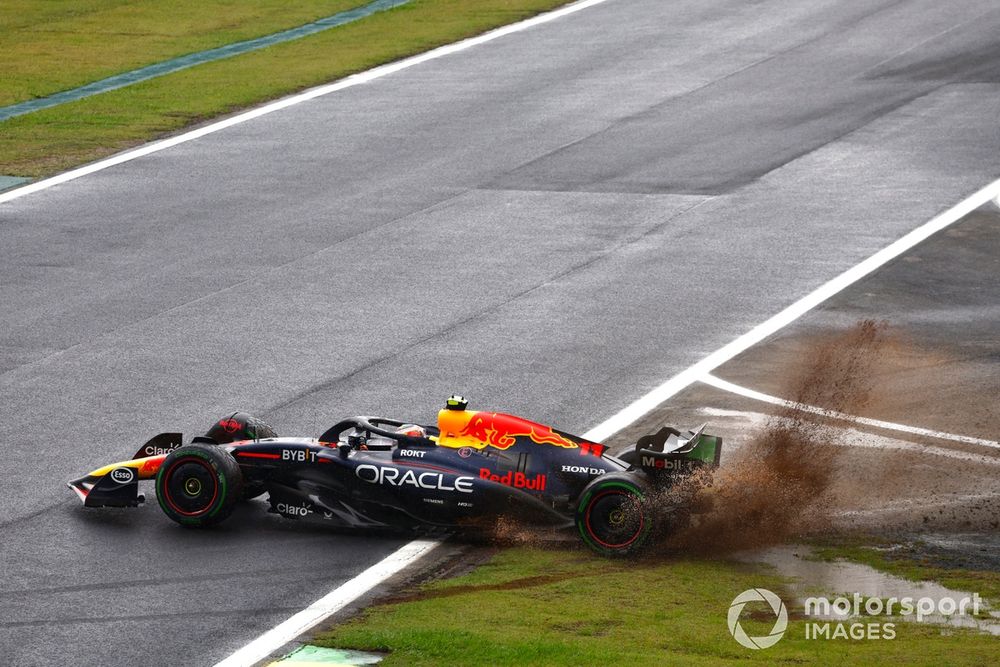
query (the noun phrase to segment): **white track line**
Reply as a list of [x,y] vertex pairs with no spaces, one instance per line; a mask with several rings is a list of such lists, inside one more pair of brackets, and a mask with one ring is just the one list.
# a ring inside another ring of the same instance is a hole
[[580,0],[580,1],[520,22],[501,27],[481,35],[443,46],[421,54],[365,71],[327,85],[320,86],[181,134],[153,143],[0,194],[0,204],[148,155],[173,147],[297,104],[341,90],[378,79],[425,62],[444,57],[575,13],[596,5],[602,4],[609,0]]
[[[340,81],[313,89],[203,127],[16,189],[0,195],[1,203],[36,192],[178,145],[296,104],[386,76],[424,62],[443,57],[577,12],[608,0],[582,0],[565,7],[409,58],[348,77]],[[433,550],[439,543],[435,541],[414,540],[274,628],[215,665],[215,667],[247,667],[263,660],[283,646],[317,625],[388,578]]]
[[[662,384],[583,435],[586,439],[599,442],[633,423],[658,405],[729,359],[786,325],[854,282],[991,199],[1000,197],[1000,180],[989,185],[798,301],[763,323]],[[0,204],[68,182],[87,175],[173,147],[297,104],[378,79],[428,61],[443,57],[602,4],[609,0],[581,0],[574,4],[452,44],[351,76],[178,135],[0,194]],[[407,544],[375,565],[219,663],[215,667],[234,667],[255,664],[343,607],[434,548],[437,542],[416,540]]]
[[[782,328],[855,282],[937,232],[952,224],[976,208],[1000,196],[1000,180],[997,180],[957,204],[789,306],[777,314],[660,385],[619,412],[582,435],[584,439],[600,442],[635,422],[663,402],[695,382],[705,380],[712,370]],[[413,541],[355,579],[334,591],[312,606],[256,640],[220,663],[215,667],[232,667],[253,665],[334,613],[348,603],[433,547],[428,547],[398,567],[394,566],[395,561],[423,544],[435,544]],[[320,606],[326,611],[308,614],[312,620],[305,624],[294,620],[329,599],[329,603]],[[340,590],[350,585],[352,591],[367,585],[339,606],[336,601],[348,596]],[[379,578],[377,574],[366,575],[380,566],[390,573]],[[586,7],[597,1],[569,6],[565,9]],[[362,582],[355,584],[363,576]]]
[[970,212],[1000,195],[1000,179],[975,192],[965,199],[800,299],[772,317],[663,383],[610,418],[590,430],[584,437],[599,442],[628,426],[680,391],[698,381],[723,363],[781,329],[817,306],[909,249],[952,224]]
[[427,554],[441,543],[428,540],[414,540],[337,588],[305,609],[264,634],[215,665],[215,667],[243,667],[256,664],[266,658],[279,648],[295,639],[363,595],[377,585]]
[[[846,425],[842,430],[846,437],[831,442],[834,446],[910,452],[924,456],[931,455],[996,467],[1000,466],[1000,457],[984,454],[974,453],[963,450],[947,448],[942,446],[919,444],[895,437],[880,435]],[[729,410],[707,407],[698,409],[700,413],[712,416],[737,417],[749,422],[756,427],[763,425],[775,417],[764,413],[749,411]],[[791,419],[778,416],[779,421],[791,424]]]
[[968,444],[1000,449],[1000,442],[927,429],[852,415],[783,399],[735,384],[711,374],[706,374],[700,381],[718,389],[741,396],[762,402],[795,409],[800,411],[878,428]]

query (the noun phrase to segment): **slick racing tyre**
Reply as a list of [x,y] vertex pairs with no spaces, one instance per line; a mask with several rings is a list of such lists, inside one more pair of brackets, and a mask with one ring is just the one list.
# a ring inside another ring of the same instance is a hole
[[[219,444],[228,444],[232,442],[244,440],[253,440],[278,437],[274,429],[264,421],[246,413],[238,412],[220,418],[206,433],[206,437]],[[246,480],[243,488],[242,499],[249,500],[261,495],[267,490],[263,482]]]
[[164,513],[177,523],[187,526],[199,527],[217,524],[228,517],[243,494],[243,480],[238,464],[230,453],[221,448],[202,444],[193,444],[178,448],[168,455],[159,469],[156,479],[156,493],[159,504]]
[[645,494],[638,484],[626,477],[614,475],[595,479],[585,488],[576,509],[575,522],[583,541],[594,551],[604,556],[621,557],[636,554],[648,543],[653,532],[653,518],[646,501]]

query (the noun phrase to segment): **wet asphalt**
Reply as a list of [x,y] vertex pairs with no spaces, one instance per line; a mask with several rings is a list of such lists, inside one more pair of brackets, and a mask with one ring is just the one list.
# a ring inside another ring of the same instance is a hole
[[614,0],[560,20],[275,113],[0,206],[0,403],[3,413],[0,543],[0,663],[54,666],[75,655],[95,664],[212,664],[390,552],[403,540],[303,528],[247,507],[217,531],[182,531],[151,505],[134,511],[83,511],[62,483],[86,471],[129,454],[150,434],[174,428],[194,435],[227,410],[243,408],[270,420],[280,433],[314,435],[345,415],[366,413],[426,420],[456,390],[481,406],[518,413],[581,433],[671,376],[1000,175],[1000,51],[1000,10],[989,0],[781,2]]

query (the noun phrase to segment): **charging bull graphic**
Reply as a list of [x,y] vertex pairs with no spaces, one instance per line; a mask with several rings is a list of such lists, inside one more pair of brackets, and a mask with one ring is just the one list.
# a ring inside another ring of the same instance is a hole
[[505,450],[515,445],[519,438],[527,438],[537,444],[545,444],[569,449],[581,447],[581,443],[546,426],[517,417],[501,413],[470,411],[451,411],[445,410],[439,416],[442,437],[441,444],[457,447],[469,446],[481,449],[487,445],[498,449]]
[[567,448],[577,448],[578,444],[558,434],[548,427],[507,415],[499,413],[476,412],[460,435],[468,436],[489,444],[499,449],[506,449],[515,444],[518,437],[527,437],[539,444],[549,444]]

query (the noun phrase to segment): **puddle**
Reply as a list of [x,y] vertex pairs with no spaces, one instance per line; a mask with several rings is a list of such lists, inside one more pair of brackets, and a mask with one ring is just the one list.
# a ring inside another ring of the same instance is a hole
[[[843,597],[853,601],[855,593],[864,601],[869,598],[889,599],[928,598],[934,602],[935,609],[939,608],[942,600],[959,601],[973,598],[975,592],[951,589],[934,582],[915,582],[882,572],[866,565],[845,561],[828,562],[810,559],[812,548],[802,545],[789,545],[736,554],[736,560],[749,563],[762,563],[773,566],[781,575],[795,579],[787,588],[795,597],[796,606],[803,609],[806,598],[817,596],[832,598]],[[975,628],[1000,637],[1000,611],[990,609],[985,599],[980,605],[980,612],[990,618],[973,618],[969,605],[969,615],[942,615],[937,613],[923,616],[923,621],[953,627]],[[829,614],[810,614],[810,618],[839,621],[854,618],[853,609],[843,614],[832,608]],[[916,615],[892,618],[916,622]]]
[[20,186],[31,181],[30,178],[7,176],[0,175],[0,192]]
[[277,661],[269,663],[266,667],[307,667],[311,666],[334,667],[358,667],[377,664],[386,656],[382,654],[342,649],[334,649],[309,645],[304,645]]

